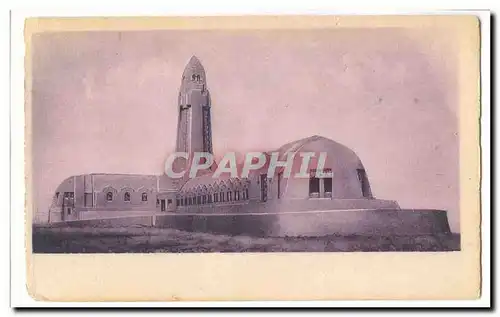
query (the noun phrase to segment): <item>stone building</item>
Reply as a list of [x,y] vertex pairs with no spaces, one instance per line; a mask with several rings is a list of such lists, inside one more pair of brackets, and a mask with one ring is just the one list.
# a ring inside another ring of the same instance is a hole
[[[91,174],[72,176],[63,181],[56,190],[49,214],[49,221],[54,222],[121,217],[125,216],[164,213],[245,213],[311,211],[326,210],[399,209],[397,202],[375,199],[372,194],[367,174],[359,157],[350,149],[332,140],[319,136],[313,136],[289,143],[277,149],[281,161],[286,160],[288,155],[303,152],[318,153],[309,162],[307,167],[308,177],[283,177],[283,168],[278,168],[274,174],[267,175],[268,160],[262,168],[252,171],[247,177],[241,178],[223,174],[214,178],[212,168],[202,175],[194,178],[173,179],[164,175]],[[178,122],[176,152],[205,152],[213,154],[211,124],[211,104],[205,71],[199,60],[193,56],[188,63],[182,76],[178,102]],[[322,170],[331,176],[319,177],[315,174],[320,153],[327,154]],[[180,161],[180,167],[186,169],[191,161]],[[297,172],[300,164],[293,163],[292,171]]]

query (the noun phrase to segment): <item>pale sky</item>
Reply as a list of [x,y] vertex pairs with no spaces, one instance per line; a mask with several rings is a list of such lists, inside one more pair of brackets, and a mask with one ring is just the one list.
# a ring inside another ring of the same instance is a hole
[[68,176],[94,172],[148,174],[162,174],[165,159],[175,148],[178,91],[184,67],[194,53],[205,67],[212,100],[213,142],[215,155],[228,151],[269,150],[291,141],[314,135],[321,135],[346,145],[357,153],[365,166],[375,198],[398,200],[402,208],[447,209],[452,231],[459,231],[458,105],[454,40],[443,30],[375,29],[305,30],[303,31],[164,31],[45,33],[33,37],[33,147],[35,199],[38,211],[47,211],[56,186]]

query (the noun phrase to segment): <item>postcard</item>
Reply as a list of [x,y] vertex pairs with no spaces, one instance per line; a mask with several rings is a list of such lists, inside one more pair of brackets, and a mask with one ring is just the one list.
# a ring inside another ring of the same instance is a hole
[[464,15],[368,16],[322,16],[29,18],[25,23],[26,60],[26,226],[29,293],[38,301],[301,300],[338,299],[449,299],[478,298],[480,285],[479,128],[479,23],[477,17]]

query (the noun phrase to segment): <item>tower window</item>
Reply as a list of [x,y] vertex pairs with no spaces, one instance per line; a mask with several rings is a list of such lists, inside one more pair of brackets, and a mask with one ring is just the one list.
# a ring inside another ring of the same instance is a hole
[[281,173],[278,173],[277,191],[277,198],[280,199],[281,197],[281,182],[283,174],[283,172],[279,172]]
[[107,192],[106,196],[106,200],[109,201],[113,201],[113,193],[111,192]]
[[142,201],[145,202],[148,200],[147,193],[142,193]]
[[130,195],[130,193],[129,192],[125,192],[124,197],[124,201],[128,201],[129,202],[131,198]]

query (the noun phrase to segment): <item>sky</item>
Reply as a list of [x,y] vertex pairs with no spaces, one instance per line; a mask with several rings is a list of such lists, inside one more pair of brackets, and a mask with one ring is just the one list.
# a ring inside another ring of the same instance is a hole
[[204,66],[212,101],[213,146],[215,155],[229,151],[271,150],[291,141],[314,135],[320,135],[344,144],[356,152],[363,162],[376,198],[397,200],[402,208],[447,209],[452,231],[459,232],[459,158],[457,66],[455,41],[446,31],[437,29],[355,28],[349,29],[283,30],[215,30],[207,31],[185,30],[106,32],[58,32],[37,34],[32,37],[32,76],[33,174],[36,210],[46,213],[57,185],[68,176],[89,173],[162,174],[165,158],[174,151],[177,125],[177,98],[183,70],[192,55],[196,55]]

